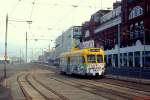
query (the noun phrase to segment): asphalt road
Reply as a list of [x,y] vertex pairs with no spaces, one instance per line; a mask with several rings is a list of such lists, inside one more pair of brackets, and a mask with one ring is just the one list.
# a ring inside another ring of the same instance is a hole
[[[33,64],[21,64],[16,65],[7,65],[7,74],[6,85],[5,82],[1,82],[6,86],[0,87],[1,91],[0,92],[0,100],[4,100],[2,99],[9,100],[59,100],[150,100],[150,86],[148,85],[140,84],[131,82],[116,80],[104,78],[103,79],[91,77],[84,77],[75,75],[73,76],[69,76],[60,74],[54,66],[47,65]],[[0,67],[0,75],[3,76],[3,68],[1,64]]]

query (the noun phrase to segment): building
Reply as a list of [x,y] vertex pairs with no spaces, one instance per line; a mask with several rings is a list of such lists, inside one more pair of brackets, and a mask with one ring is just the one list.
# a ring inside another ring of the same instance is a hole
[[96,13],[92,15],[90,20],[89,22],[85,22],[82,26],[82,32],[83,42],[94,40],[94,47],[100,47],[104,48],[106,56],[107,68],[107,73],[110,74],[120,75],[127,76],[142,78],[149,78],[150,72],[150,23],[150,14],[149,16],[150,10],[150,0],[122,0],[122,2],[120,2],[114,3],[114,9],[103,15],[98,15],[99,17],[100,17],[96,23],[96,21],[90,21],[94,19],[92,16],[96,15]]
[[63,34],[59,36],[56,40],[55,56],[57,59],[61,53],[64,52],[70,51],[72,48],[78,46],[80,42],[81,32],[81,26],[73,26],[69,28],[69,29],[62,33]]

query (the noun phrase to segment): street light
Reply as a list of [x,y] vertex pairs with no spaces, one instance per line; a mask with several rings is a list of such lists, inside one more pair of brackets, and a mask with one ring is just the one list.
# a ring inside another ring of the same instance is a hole
[[6,69],[8,54],[7,53],[7,42],[8,28],[8,21],[19,22],[23,22],[32,23],[32,21],[28,21],[27,19],[27,21],[23,20],[9,20],[8,17],[8,13],[6,16],[6,24],[5,37],[5,52],[4,59],[5,57],[4,70],[4,78],[8,77],[7,76]]

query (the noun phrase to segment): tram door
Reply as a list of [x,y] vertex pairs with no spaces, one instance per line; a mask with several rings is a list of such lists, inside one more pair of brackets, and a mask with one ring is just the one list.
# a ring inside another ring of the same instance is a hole
[[70,57],[68,57],[67,60],[67,74],[70,74]]

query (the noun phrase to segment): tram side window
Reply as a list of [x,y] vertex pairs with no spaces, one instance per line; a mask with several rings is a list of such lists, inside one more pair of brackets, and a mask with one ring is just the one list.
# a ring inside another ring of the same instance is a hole
[[82,56],[82,63],[85,63],[85,58],[86,57]]
[[73,61],[73,65],[76,65],[76,60],[75,56],[72,57]]
[[65,66],[66,64],[65,58],[63,56],[62,61],[62,66]]
[[87,61],[90,63],[96,63],[96,59],[95,55],[87,55]]
[[85,59],[84,56],[78,56],[79,62],[79,64],[85,63]]
[[70,57],[68,57],[67,60],[67,64],[70,65],[71,61]]
[[75,66],[77,63],[77,56],[74,56],[74,60],[73,58],[74,62],[73,60]]
[[79,64],[83,63],[82,62],[82,58],[83,57],[79,56]]
[[62,66],[63,62],[62,58],[60,58],[60,66]]
[[64,61],[64,66],[67,66],[67,58],[65,56]]
[[103,63],[103,59],[102,55],[97,55],[97,62],[99,63]]
[[70,64],[72,67],[73,63],[73,56],[70,56]]

